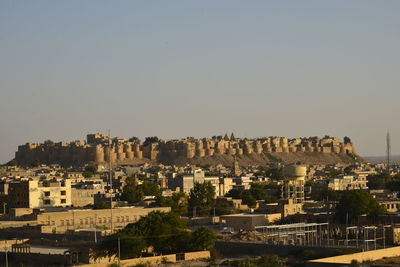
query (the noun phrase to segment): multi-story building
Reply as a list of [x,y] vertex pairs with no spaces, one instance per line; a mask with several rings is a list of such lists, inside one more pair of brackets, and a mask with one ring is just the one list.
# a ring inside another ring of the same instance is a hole
[[40,181],[41,180],[27,179],[17,181],[11,182],[10,181],[8,191],[7,202],[8,208],[35,208],[58,207],[66,207],[71,206],[71,181],[67,179],[56,179]]
[[353,190],[364,190],[368,189],[366,176],[348,175],[340,177],[338,177],[329,179],[327,186],[331,189],[336,191]]
[[37,223],[42,226],[42,232],[55,233],[62,233],[68,230],[90,229],[116,229],[125,227],[127,224],[137,222],[142,217],[147,216],[148,213],[153,211],[170,212],[170,207],[151,208],[141,207],[122,207],[120,208],[112,208],[112,214],[110,209],[75,209],[52,212],[45,212],[37,215]]
[[95,180],[93,179],[89,181],[82,182],[72,185],[71,192],[71,203],[73,207],[82,207],[95,204],[94,203],[94,195],[99,194],[104,194],[105,192],[103,182],[101,179]]

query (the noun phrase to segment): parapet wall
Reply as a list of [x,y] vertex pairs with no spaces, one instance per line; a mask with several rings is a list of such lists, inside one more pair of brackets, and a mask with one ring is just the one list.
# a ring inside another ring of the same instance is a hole
[[51,164],[72,165],[82,165],[88,163],[103,163],[111,161],[114,164],[127,164],[142,161],[157,161],[161,159],[167,159],[182,158],[191,159],[209,157],[223,155],[238,156],[247,155],[259,155],[269,153],[281,153],[314,152],[325,154],[331,153],[348,155],[349,154],[356,154],[355,149],[351,142],[343,143],[338,138],[326,136],[322,138],[317,137],[289,139],[285,137],[264,137],[253,139],[247,139],[235,138],[232,134],[231,138],[225,137],[204,138],[200,139],[191,138],[187,138],[176,140],[159,140],[153,143],[145,143],[131,142],[122,138],[111,138],[107,136],[99,134],[89,134],[86,141],[77,141],[69,143],[64,142],[54,143],[48,142],[44,144],[29,143],[19,146],[15,156],[17,162],[21,165],[30,165],[34,163]]

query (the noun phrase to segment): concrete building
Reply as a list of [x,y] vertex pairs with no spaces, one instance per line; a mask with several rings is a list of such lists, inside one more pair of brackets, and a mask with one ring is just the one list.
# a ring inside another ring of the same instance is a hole
[[304,203],[304,188],[305,178],[307,174],[307,167],[298,165],[288,165],[283,168],[284,183],[283,190],[283,199],[293,199],[293,203]]
[[224,215],[220,217],[221,224],[225,225],[229,228],[231,228],[237,231],[242,230],[251,231],[255,230],[255,226],[264,226],[272,222],[281,218],[280,213],[276,214],[240,214]]
[[57,179],[41,181],[39,180],[27,179],[9,183],[7,202],[8,208],[35,208],[58,207],[66,207],[71,206],[71,181],[67,179]]
[[112,209],[112,218],[110,209],[100,209],[96,210],[90,209],[76,209],[52,212],[45,212],[37,215],[37,223],[42,226],[42,232],[51,233],[63,233],[69,230],[90,229],[110,229],[111,227],[116,229],[125,227],[129,223],[137,222],[141,217],[146,216],[150,212],[155,211],[170,212],[170,207],[153,208],[139,207],[122,207]]
[[230,190],[234,188],[235,184],[233,180],[233,178],[219,178],[219,196],[225,196]]
[[188,194],[192,188],[193,188],[195,183],[203,183],[205,178],[205,174],[203,170],[199,169],[193,171],[193,173],[179,175],[174,178],[175,177],[169,177],[168,180],[168,186],[170,190],[183,192]]
[[71,205],[74,207],[82,207],[95,204],[94,203],[94,196],[98,194],[104,194],[105,192],[104,188],[103,183],[100,179],[99,181],[89,181],[78,183],[73,185],[71,189]]
[[362,175],[363,176],[352,175],[348,175],[346,176],[338,177],[329,179],[327,187],[329,188],[336,191],[353,190],[364,190],[368,189],[366,176]]

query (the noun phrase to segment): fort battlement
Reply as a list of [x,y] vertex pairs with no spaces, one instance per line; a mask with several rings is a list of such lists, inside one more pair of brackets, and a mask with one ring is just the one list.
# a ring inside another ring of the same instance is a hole
[[30,165],[35,162],[50,164],[60,164],[64,166],[82,165],[88,163],[103,163],[111,161],[114,164],[128,164],[143,161],[157,161],[160,159],[170,159],[179,158],[190,159],[203,158],[221,155],[239,156],[246,155],[259,155],[271,153],[291,153],[302,152],[306,153],[317,152],[323,154],[332,154],[355,155],[355,149],[350,140],[348,139],[343,142],[338,138],[327,136],[321,138],[317,137],[302,138],[270,137],[263,137],[251,139],[244,138],[237,138],[232,134],[229,138],[228,135],[209,138],[195,139],[197,138],[185,138],[177,140],[158,140],[152,143],[146,142],[130,141],[123,138],[114,138],[101,134],[88,134],[86,141],[81,140],[68,143],[64,142],[52,143],[54,142],[46,142],[42,144],[32,143],[27,143],[18,147],[15,157],[17,161],[20,165]]

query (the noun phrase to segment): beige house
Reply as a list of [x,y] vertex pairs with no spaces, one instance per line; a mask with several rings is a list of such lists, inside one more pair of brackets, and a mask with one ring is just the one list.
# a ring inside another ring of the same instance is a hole
[[35,208],[58,207],[66,207],[71,206],[71,181],[68,179],[64,179],[56,180],[58,179],[40,181],[40,180],[27,179],[9,183],[8,204],[9,208]]
[[79,209],[51,212],[46,212],[37,215],[37,223],[42,226],[42,232],[53,233],[62,233],[68,230],[91,229],[115,229],[122,228],[130,223],[137,222],[142,217],[153,211],[170,212],[170,207],[153,208],[139,207],[122,207],[120,208],[113,208],[111,213],[111,209]]

